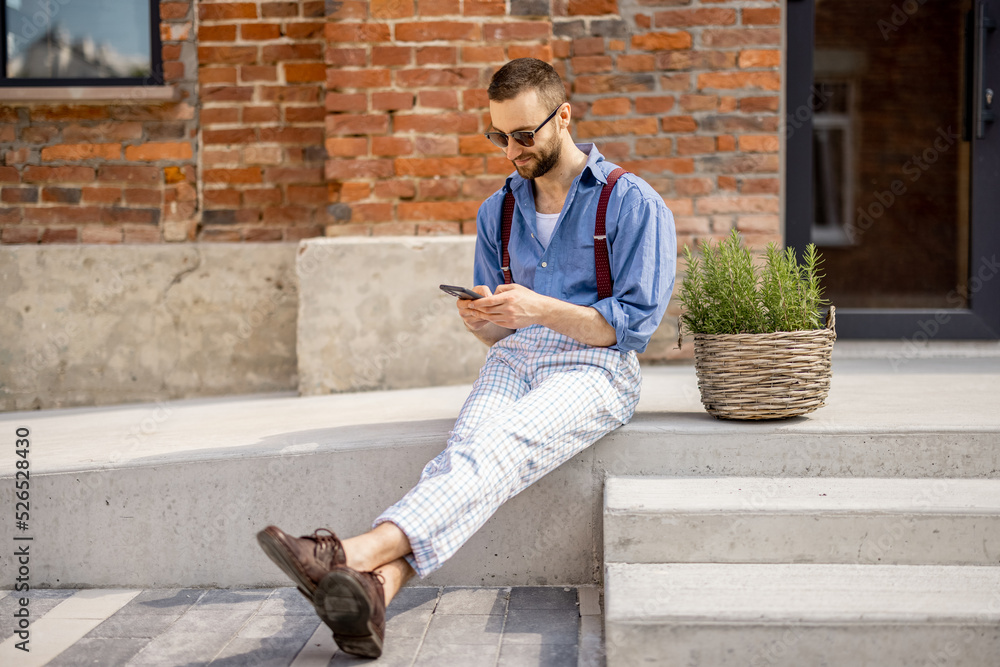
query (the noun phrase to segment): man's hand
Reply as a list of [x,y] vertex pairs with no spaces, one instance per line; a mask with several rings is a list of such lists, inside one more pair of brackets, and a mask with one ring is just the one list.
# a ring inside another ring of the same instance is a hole
[[[473,332],[483,329],[489,322],[473,305],[483,300],[481,299],[465,299],[459,298],[456,303],[459,313],[468,329]],[[488,287],[482,285],[471,288],[473,291],[486,297],[492,296],[492,293]]]
[[499,326],[510,329],[519,329],[534,324],[539,324],[547,308],[551,309],[553,299],[541,295],[523,286],[515,284],[504,284],[498,286],[495,294],[481,299],[470,301],[469,308],[473,310],[483,319]]

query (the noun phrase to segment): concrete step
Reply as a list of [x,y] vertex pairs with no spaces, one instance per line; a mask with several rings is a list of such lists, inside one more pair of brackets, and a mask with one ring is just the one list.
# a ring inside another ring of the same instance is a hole
[[607,562],[652,563],[878,563],[942,565],[1000,565],[1000,479],[770,478],[610,477],[605,484],[604,553]]
[[[415,484],[424,465],[443,448],[469,386],[304,397],[281,395],[196,400],[125,406],[0,414],[0,433],[11,434],[20,426],[30,429],[32,585],[59,587],[262,587],[288,585],[255,545],[253,535],[271,522],[299,535],[327,525],[345,536],[366,530],[373,518]],[[838,361],[827,406],[806,417],[770,423],[724,422],[708,416],[700,404],[693,369],[686,366],[644,367],[643,391],[636,417],[506,504],[459,553],[425,583],[429,585],[497,586],[594,584],[602,578],[604,479],[609,475],[949,478],[1000,479],[1000,413],[995,408],[1000,376],[1000,359],[914,360],[895,370],[882,360]],[[0,456],[0,486],[13,484],[16,456]],[[12,513],[0,513],[0,538],[9,542],[18,531]],[[12,560],[0,558],[0,580],[14,581]]]
[[809,564],[609,564],[606,569],[605,596],[607,663],[609,667],[644,665],[778,666],[875,667],[938,665],[977,667],[996,664],[1000,650],[1000,567],[956,566]]

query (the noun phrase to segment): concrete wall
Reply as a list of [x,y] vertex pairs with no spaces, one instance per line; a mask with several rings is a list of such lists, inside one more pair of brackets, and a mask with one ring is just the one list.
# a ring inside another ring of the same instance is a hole
[[69,246],[7,246],[0,248],[0,411],[109,404],[185,397],[293,390],[296,385],[295,337],[298,284],[294,268],[294,244]]
[[405,388],[473,382],[485,358],[486,347],[466,331],[454,307],[454,299],[437,289],[439,284],[472,285],[474,237],[397,237],[376,239],[364,238],[312,239],[301,242],[297,267],[301,286],[298,326],[299,391],[303,396],[345,391]]

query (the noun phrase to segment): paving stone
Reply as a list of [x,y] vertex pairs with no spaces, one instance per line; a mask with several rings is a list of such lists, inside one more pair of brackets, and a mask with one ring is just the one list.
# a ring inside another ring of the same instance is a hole
[[301,639],[302,645],[309,638],[322,621],[315,614],[311,617],[299,615],[292,615],[287,617],[275,616],[267,616],[255,615],[239,631],[236,637],[257,639],[268,638],[292,638]]
[[576,645],[556,644],[511,644],[506,642],[501,645],[499,659],[496,667],[577,667],[578,657]]
[[315,610],[311,602],[306,599],[295,587],[276,589],[263,603],[257,613],[262,616],[271,615],[299,615],[316,616]]
[[417,608],[394,616],[387,621],[386,630],[386,637],[399,638],[406,637],[419,638],[423,637],[433,616],[432,611]]
[[415,667],[440,667],[491,666],[495,664],[499,647],[468,644],[429,643],[425,641],[413,665]]
[[194,603],[192,610],[224,605],[226,609],[238,609],[257,610],[275,589],[260,589],[230,590],[214,589],[208,590]]
[[251,638],[239,637],[234,639],[208,664],[214,667],[285,667],[289,666],[310,636],[300,637]]
[[209,631],[209,625],[200,632],[167,632],[149,642],[146,647],[129,661],[128,665],[136,667],[176,667],[180,665],[204,665],[211,661],[232,639],[231,633]]
[[17,620],[12,614],[20,608],[19,598],[24,597],[29,599],[28,608],[31,622],[36,620],[63,601],[76,593],[76,589],[34,589],[27,592],[12,591],[9,595],[0,600],[0,641],[12,637],[17,627]]
[[122,665],[126,663],[141,650],[150,640],[146,638],[131,638],[85,637],[47,663],[47,667],[106,667],[112,665]]
[[521,644],[577,644],[579,633],[579,617],[575,611],[563,610],[510,610],[507,615],[503,639],[504,643]]
[[131,613],[164,614],[170,615],[183,613],[201,597],[207,592],[203,589],[150,589],[142,592],[121,609],[119,613]]
[[85,638],[144,638],[149,639],[154,638],[166,631],[182,616],[181,612],[176,612],[172,614],[154,613],[124,613],[120,611],[101,623],[87,634]]
[[574,610],[578,608],[578,594],[576,588],[566,587],[512,587],[510,593],[509,609],[538,610],[551,610],[570,609]]
[[503,627],[504,617],[500,615],[441,615],[435,614],[431,621],[430,625],[424,640],[425,645],[448,644],[498,644]]
[[253,611],[242,609],[203,609],[193,608],[180,617],[171,628],[169,632],[185,633],[203,631],[209,631],[217,633],[227,633],[231,636],[235,635],[249,618],[253,615]]
[[476,615],[503,614],[506,610],[509,589],[477,588],[451,588],[446,586],[434,614],[471,614]]
[[394,639],[389,637],[387,632],[382,655],[376,661],[349,655],[339,651],[335,654],[330,662],[328,667],[350,667],[368,665],[375,667],[408,667],[413,664],[420,642],[418,638],[404,638]]

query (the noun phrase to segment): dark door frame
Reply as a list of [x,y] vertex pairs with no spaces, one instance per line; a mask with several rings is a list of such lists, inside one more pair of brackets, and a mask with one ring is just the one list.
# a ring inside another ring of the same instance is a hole
[[[968,309],[939,309],[837,308],[837,334],[842,338],[895,339],[920,343],[933,339],[1000,339],[1000,180],[1000,121],[986,126],[985,137],[976,140],[973,127],[971,181],[969,282]],[[810,241],[813,212],[812,171],[812,108],[810,101],[813,86],[814,0],[788,0],[786,21],[786,105],[784,130],[786,138],[785,191],[785,244],[801,253]],[[1000,92],[1000,30],[995,30],[985,42],[982,59],[985,64],[984,87]],[[975,0],[975,6],[985,2],[993,19],[1000,21],[1000,0]],[[1000,113],[1000,99],[993,107]]]

